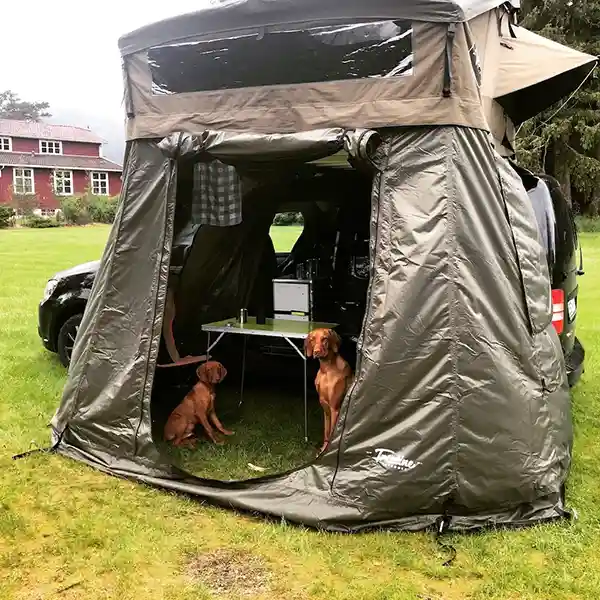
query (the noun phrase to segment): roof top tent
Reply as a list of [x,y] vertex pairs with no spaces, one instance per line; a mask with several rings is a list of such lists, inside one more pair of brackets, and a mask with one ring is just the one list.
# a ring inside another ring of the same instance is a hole
[[[193,495],[227,507],[284,517],[289,521],[332,530],[356,531],[376,525],[416,531],[442,522],[452,531],[495,525],[524,525],[565,516],[563,489],[569,468],[572,436],[568,387],[559,342],[551,325],[549,280],[532,210],[520,179],[496,150],[510,153],[513,123],[519,123],[574,90],[594,67],[596,59],[550,42],[514,25],[514,4],[493,0],[329,0],[236,0],[137,30],[120,40],[125,76],[128,142],[121,201],[75,346],[64,397],[52,423],[54,449],[106,472]],[[200,479],[173,466],[158,450],[151,435],[150,399],[167,291],[178,165],[185,159],[218,159],[239,167],[320,160],[341,151],[373,172],[369,292],[358,348],[355,382],[346,396],[330,448],[313,463],[292,472],[240,482],[218,482]]]

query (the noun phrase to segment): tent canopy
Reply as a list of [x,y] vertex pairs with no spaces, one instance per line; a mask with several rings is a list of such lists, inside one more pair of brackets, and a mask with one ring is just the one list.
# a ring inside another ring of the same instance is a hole
[[433,22],[464,22],[503,4],[510,4],[514,7],[519,7],[519,1],[490,0],[375,0],[368,2],[361,0],[304,0],[300,2],[293,0],[228,0],[206,9],[178,16],[149,25],[122,36],[118,43],[123,57],[159,45],[211,33],[297,22],[334,20],[341,18],[351,20],[396,19]]
[[518,124],[576,89],[596,63],[596,58],[563,46],[512,24],[511,4],[490,0],[453,2],[416,0],[412,2],[348,0],[296,2],[289,0],[237,0],[151,25],[122,37],[119,45],[124,58],[128,139],[165,137],[177,131],[193,133],[203,130],[287,134],[324,128],[367,129],[397,126],[452,125],[489,129],[499,141],[505,137],[506,117]]

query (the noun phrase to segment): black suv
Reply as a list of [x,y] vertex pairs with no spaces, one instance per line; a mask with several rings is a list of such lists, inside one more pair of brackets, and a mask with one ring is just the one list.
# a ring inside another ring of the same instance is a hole
[[[575,326],[577,311],[578,275],[582,275],[581,255],[575,224],[571,209],[561,192],[558,183],[546,176],[542,176],[550,192],[551,200],[547,201],[547,210],[554,225],[554,231],[546,231],[543,237],[547,243],[548,259],[552,280],[553,323],[559,335],[566,361],[570,385],[574,385],[582,374],[584,362],[584,349],[575,335]],[[39,334],[46,348],[58,354],[63,365],[68,366],[77,333],[99,264],[97,260],[58,273],[49,280],[39,307]],[[189,224],[183,228],[174,241],[171,265],[171,273],[180,273],[198,227]],[[292,261],[299,248],[307,244],[302,243],[308,228],[305,231],[291,253],[277,253],[277,261],[280,269],[285,269],[288,262]],[[513,165],[522,178],[530,194],[540,180],[528,172]],[[365,278],[356,276],[355,280],[362,284]],[[350,289],[345,292],[350,296],[357,296]],[[356,259],[357,250],[350,252]]]

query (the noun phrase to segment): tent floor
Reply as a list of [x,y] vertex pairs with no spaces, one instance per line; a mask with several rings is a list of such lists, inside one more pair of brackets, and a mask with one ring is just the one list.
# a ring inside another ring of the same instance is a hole
[[[235,435],[225,439],[225,445],[219,446],[211,443],[203,434],[201,426],[197,428],[198,442],[195,449],[191,450],[174,448],[162,441],[162,430],[168,414],[181,400],[193,384],[166,385],[155,391],[153,399],[153,420],[154,438],[158,444],[177,466],[199,477],[221,480],[240,480],[284,472],[302,466],[316,457],[316,451],[322,442],[323,426],[323,415],[311,380],[309,380],[308,409],[309,442],[304,441],[304,405],[301,381],[290,385],[290,379],[273,380],[257,374],[247,376],[244,392],[243,405],[239,407],[240,394],[238,377],[233,377],[218,386],[216,404],[217,414],[225,427],[234,431]],[[251,468],[248,463],[266,469],[261,472]]]

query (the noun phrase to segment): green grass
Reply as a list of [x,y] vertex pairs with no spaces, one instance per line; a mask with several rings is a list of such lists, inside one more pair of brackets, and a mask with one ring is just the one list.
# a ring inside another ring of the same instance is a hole
[[[255,384],[247,381],[241,407],[238,375],[218,386],[217,412],[225,427],[236,432],[221,446],[213,444],[203,438],[199,439],[194,450],[179,450],[166,443],[162,448],[175,463],[192,473],[202,477],[223,480],[247,479],[263,475],[284,472],[307,463],[314,458],[322,437],[322,414],[314,392],[309,397],[309,443],[304,442],[304,410],[302,390],[297,389],[302,383],[302,362],[294,354],[282,368],[292,369],[289,375],[295,378],[292,382],[266,388],[262,378],[254,378]],[[164,421],[159,418],[155,436],[161,436]],[[230,364],[214,352],[214,358]],[[185,391],[181,391],[175,403],[182,399]],[[168,392],[172,402],[174,393],[172,389]],[[260,471],[248,465],[259,466]]]
[[[66,375],[54,356],[43,350],[36,333],[36,308],[46,279],[57,270],[99,257],[108,231],[105,226],[79,229],[0,231],[0,596],[1,600],[76,599],[137,600],[142,597],[175,600],[249,597],[266,599],[397,600],[596,600],[600,586],[600,281],[600,235],[582,234],[587,275],[582,279],[578,331],[587,351],[587,372],[574,394],[575,430],[574,464],[568,487],[568,503],[579,511],[579,521],[517,531],[452,537],[459,556],[450,568],[440,566],[446,557],[429,534],[372,533],[354,536],[326,534],[243,516],[162,491],[110,477],[59,456],[35,455],[13,462],[11,455],[49,442],[48,423],[58,403]],[[244,461],[254,462],[255,454],[240,457],[240,470]],[[291,233],[286,230],[276,243],[280,247]]]
[[273,226],[270,233],[276,250],[278,252],[289,252],[292,248],[293,245],[303,230],[303,226],[290,225],[292,226]]
[[584,216],[577,216],[576,220],[579,231],[589,233],[600,233],[600,217],[595,217],[595,218]]

